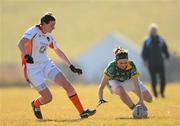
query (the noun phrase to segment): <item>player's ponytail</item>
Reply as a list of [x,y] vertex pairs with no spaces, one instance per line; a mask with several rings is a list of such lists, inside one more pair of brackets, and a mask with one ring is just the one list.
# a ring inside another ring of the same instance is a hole
[[40,25],[43,25],[43,23],[49,24],[50,21],[55,21],[56,20],[55,16],[52,16],[54,15],[50,12],[46,12],[48,13],[45,13],[43,17],[41,18]]
[[117,54],[120,49],[120,47],[118,47],[113,51],[115,55]]
[[128,50],[126,50],[121,47],[117,47],[114,51],[115,56],[115,60],[118,61],[120,59],[128,59]]

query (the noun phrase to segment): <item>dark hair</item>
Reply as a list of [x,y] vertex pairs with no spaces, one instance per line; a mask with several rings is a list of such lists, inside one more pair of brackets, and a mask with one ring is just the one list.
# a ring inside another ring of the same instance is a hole
[[117,47],[114,51],[115,56],[115,60],[118,61],[120,59],[128,59],[128,50],[126,50],[121,47]]
[[52,13],[50,12],[49,12],[45,13],[45,14],[41,19],[40,25],[43,25],[43,23],[49,24],[50,21],[55,21],[56,20]]

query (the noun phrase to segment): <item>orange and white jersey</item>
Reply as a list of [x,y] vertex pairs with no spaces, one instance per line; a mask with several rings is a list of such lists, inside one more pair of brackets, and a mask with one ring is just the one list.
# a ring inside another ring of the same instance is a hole
[[28,52],[28,54],[32,56],[34,61],[34,64],[39,64],[44,63],[48,61],[49,61],[49,59],[47,55],[47,52],[46,51],[48,47],[53,48],[58,48],[58,46],[54,38],[51,33],[48,33],[44,34],[41,29],[41,28],[37,26],[34,26],[30,28],[24,33],[23,38],[26,38],[30,41],[26,43],[28,44],[24,46]]

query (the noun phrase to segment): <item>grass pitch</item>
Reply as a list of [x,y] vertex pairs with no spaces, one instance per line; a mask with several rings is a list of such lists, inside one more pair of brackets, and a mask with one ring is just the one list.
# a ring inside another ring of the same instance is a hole
[[[149,109],[149,119],[140,119],[138,120],[132,119],[131,112],[119,99],[117,96],[113,96],[109,93],[107,89],[105,89],[105,99],[109,101],[108,103],[101,106],[97,109],[97,113],[92,117],[88,119],[80,120],[77,112],[63,90],[63,89],[55,87],[50,87],[51,90],[54,97],[53,102],[46,105],[42,107],[42,111],[44,116],[44,121],[37,121],[34,117],[32,112],[30,103],[33,99],[37,97],[38,95],[34,89],[28,88],[4,88],[0,89],[1,100],[0,109],[1,109],[0,116],[0,126],[180,126],[180,99],[178,95],[180,91],[180,84],[172,84],[168,85],[166,94],[168,96],[164,99],[160,99],[162,98],[155,99],[153,103],[146,103]],[[84,106],[88,108],[95,108],[98,100],[97,97],[98,86],[82,86],[76,85],[75,87]],[[134,101],[137,101],[137,97],[131,93]]]

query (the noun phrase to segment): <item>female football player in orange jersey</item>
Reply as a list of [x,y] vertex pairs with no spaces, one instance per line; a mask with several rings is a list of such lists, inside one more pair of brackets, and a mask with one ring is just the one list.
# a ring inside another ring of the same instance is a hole
[[46,51],[47,47],[48,47],[52,48],[55,53],[59,56],[59,58],[63,60],[65,64],[69,67],[71,71],[78,74],[82,74],[82,70],[78,68],[75,67],[70,61],[64,53],[58,46],[52,34],[51,33],[55,28],[56,20],[52,13],[46,13],[41,19],[41,23],[28,29],[24,34],[18,45],[19,48],[22,54],[22,63],[24,67],[24,74],[27,81],[31,83],[32,87],[33,87],[39,92],[40,96],[36,99],[32,101],[32,105],[34,113],[37,119],[43,119],[42,114],[40,108],[41,105],[44,105],[52,101],[52,95],[45,82],[47,79],[52,81],[64,88],[67,93],[68,96],[80,114],[81,119],[82,118],[86,118],[94,114],[95,114],[96,110],[88,110],[90,109],[84,110],[84,109],[73,86],[71,84],[66,78],[62,72],[48,57],[46,53]]
[[118,47],[119,48],[116,48],[114,52],[115,54],[115,60],[108,64],[108,65],[104,71],[104,74],[101,83],[99,87],[99,105],[100,105],[107,102],[103,97],[103,90],[107,84],[112,94],[116,94],[116,95],[120,96],[121,100],[131,109],[133,109],[135,106],[131,99],[127,93],[127,91],[131,91],[135,93],[139,98],[139,100],[137,104],[141,104],[144,107],[146,111],[147,109],[144,103],[144,100],[148,102],[150,102],[152,101],[152,97],[150,93],[142,83],[139,78],[140,74],[137,70],[135,65],[132,60],[131,62],[128,58],[128,51],[122,48]]

